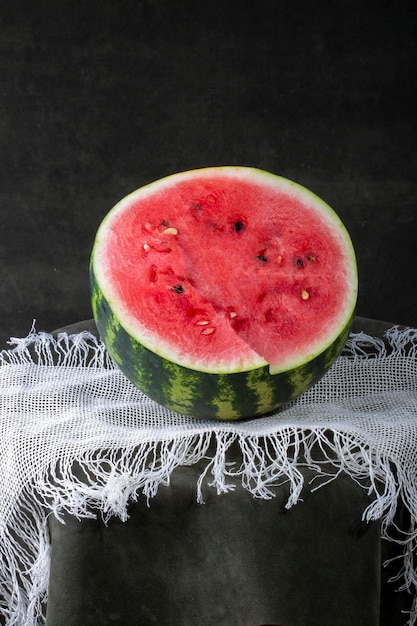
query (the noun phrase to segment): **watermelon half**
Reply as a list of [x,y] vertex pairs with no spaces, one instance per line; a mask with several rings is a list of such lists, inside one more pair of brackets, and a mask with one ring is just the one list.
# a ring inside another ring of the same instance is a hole
[[127,377],[148,396],[169,409],[194,417],[235,420],[263,415],[294,399],[316,382],[337,359],[347,339],[357,301],[357,267],[351,239],[339,218],[325,202],[308,190],[289,180],[254,168],[225,166],[207,168],[175,174],[142,187],[121,200],[110,212],[99,227],[92,252],[90,270],[93,314],[100,334],[114,362]]

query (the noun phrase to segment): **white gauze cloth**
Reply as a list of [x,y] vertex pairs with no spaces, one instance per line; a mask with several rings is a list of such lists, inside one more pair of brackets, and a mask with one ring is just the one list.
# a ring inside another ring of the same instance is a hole
[[[364,520],[381,520],[382,537],[389,539],[399,502],[410,512],[411,526],[394,537],[404,548],[396,584],[417,592],[417,570],[414,560],[417,547],[417,330],[392,327],[387,333],[385,342],[361,333],[351,335],[343,355],[312,389],[275,414],[253,420],[231,423],[195,420],[165,410],[138,391],[112,364],[102,343],[89,333],[51,335],[32,331],[26,339],[10,339],[11,349],[0,353],[1,426],[0,451],[0,611],[7,626],[37,626],[45,622],[49,567],[48,515],[68,512],[79,518],[101,515],[105,521],[114,515],[126,520],[128,502],[144,496],[151,503],[161,484],[168,484],[172,472],[178,465],[189,465],[205,459],[205,469],[196,486],[196,496],[204,507],[203,477],[211,476],[210,487],[220,493],[230,491],[238,480],[256,497],[268,499],[274,496],[274,486],[288,481],[290,492],[287,507],[297,504],[304,483],[300,464],[324,474],[321,483],[326,483],[343,470],[367,490],[371,500],[363,515]],[[235,465],[228,461],[227,449],[239,443],[243,462]],[[330,473],[313,455],[318,446],[335,470]],[[416,603],[406,622],[411,626],[417,622]],[[75,464],[85,472],[84,481],[74,469]]]

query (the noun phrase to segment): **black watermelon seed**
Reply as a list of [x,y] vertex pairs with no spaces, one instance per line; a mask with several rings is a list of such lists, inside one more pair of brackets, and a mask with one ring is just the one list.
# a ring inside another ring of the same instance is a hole
[[302,259],[298,257],[294,259],[294,264],[300,269],[304,267],[304,263]]
[[263,255],[262,254],[258,254],[256,258],[261,261],[263,262],[267,262],[268,259]]
[[239,221],[236,221],[234,225],[234,231],[237,232],[241,232],[239,231],[243,230],[244,226],[243,222]]
[[184,291],[184,289],[182,285],[175,285],[174,287],[173,285],[173,290],[177,293],[183,293]]

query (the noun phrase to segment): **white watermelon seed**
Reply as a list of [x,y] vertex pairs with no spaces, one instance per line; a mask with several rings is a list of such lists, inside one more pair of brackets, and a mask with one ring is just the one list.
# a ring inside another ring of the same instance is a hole
[[309,299],[310,294],[309,293],[307,290],[303,290],[301,293],[301,297],[304,301],[305,300]]
[[150,248],[149,244],[145,243],[143,245],[143,250],[144,248],[145,252],[149,252],[151,248]]
[[169,227],[165,229],[162,234],[169,235],[176,235],[178,234],[178,230],[176,228],[172,227]]
[[209,335],[213,333],[215,329],[212,327],[208,327],[210,328],[206,328],[201,331],[201,334],[205,335]]
[[209,323],[209,321],[207,320],[200,320],[196,322],[196,325],[202,326],[204,325],[208,325]]

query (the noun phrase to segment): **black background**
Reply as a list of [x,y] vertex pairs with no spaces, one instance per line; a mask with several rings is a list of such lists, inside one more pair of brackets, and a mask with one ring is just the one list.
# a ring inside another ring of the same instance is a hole
[[18,2],[2,3],[0,10],[0,212],[0,343],[3,347],[10,336],[26,336],[35,318],[37,330],[49,330],[90,317],[88,261],[96,230],[106,213],[120,198],[141,185],[174,172],[211,165],[235,164],[256,166],[287,177],[309,187],[335,208],[350,231],[357,253],[360,276],[358,314],[417,327],[416,109],[417,9],[416,0],[388,2],[365,1],[227,0],[161,0],[62,2],[44,0],[40,3]]

